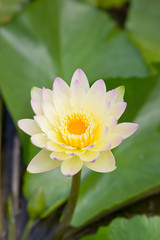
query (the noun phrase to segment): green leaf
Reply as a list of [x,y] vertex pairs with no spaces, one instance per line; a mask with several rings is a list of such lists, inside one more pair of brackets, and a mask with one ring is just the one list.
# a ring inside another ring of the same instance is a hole
[[122,143],[120,147],[115,150],[114,153],[117,165],[117,169],[113,173],[103,174],[92,172],[84,182],[81,187],[80,192],[79,199],[72,222],[73,226],[78,226],[88,221],[99,214],[132,199],[145,192],[160,185],[160,173],[159,162],[160,150],[159,146],[160,138],[160,133],[159,129],[160,125],[160,81],[159,81],[138,115],[133,122],[139,123],[139,130],[129,139]]
[[147,218],[146,216],[136,216],[129,220],[124,218],[118,218],[112,221],[112,222],[109,226],[105,227],[101,227],[95,235],[82,238],[82,240],[101,240],[105,238],[105,240],[148,240],[146,239],[154,240],[158,240],[160,236],[160,217],[156,216]]
[[[0,31],[1,51],[0,59],[1,79],[0,83],[2,91],[3,97],[15,122],[20,119],[34,117],[30,105],[30,89],[34,86],[52,88],[53,79],[58,76],[62,77],[69,83],[74,70],[80,67],[85,71],[91,83],[100,78],[123,78],[127,79],[133,77],[143,78],[148,75],[148,71],[139,51],[130,41],[126,32],[120,31],[115,24],[106,13],[89,6],[72,1],[54,0],[39,0],[32,3],[27,7],[8,24],[1,27]],[[28,199],[39,186],[42,186],[45,194],[46,204],[44,215],[51,210],[57,207],[65,201],[68,194],[70,179],[65,178],[59,173],[59,169],[47,173],[34,175],[26,174],[24,181],[24,187],[25,195]],[[36,149],[29,143],[29,138],[23,133],[21,133],[23,146],[23,150],[28,162]],[[145,94],[142,93],[142,99]]]
[[26,0],[1,0],[0,5],[1,3],[0,8],[0,23],[4,23],[9,22],[12,17],[24,7],[24,2],[25,4]]
[[159,29],[160,23],[160,1],[158,0],[133,0],[131,6],[129,13],[128,20],[126,24],[126,25],[131,37],[134,41],[140,48],[143,54],[143,55],[148,62],[160,62],[160,33]]
[[91,0],[93,1],[89,0],[85,0],[88,2],[91,2],[99,7],[106,9],[113,7],[120,7],[125,3],[129,1],[130,0]]

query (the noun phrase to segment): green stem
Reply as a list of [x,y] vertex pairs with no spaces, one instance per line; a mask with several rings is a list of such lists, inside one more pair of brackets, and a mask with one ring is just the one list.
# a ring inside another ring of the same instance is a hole
[[32,228],[34,224],[34,220],[33,219],[29,219],[24,229],[21,240],[27,240]]
[[74,175],[72,179],[72,184],[69,199],[65,209],[64,216],[60,225],[56,233],[53,238],[54,240],[58,240],[62,239],[62,238],[70,223],[72,218],[77,201],[79,192],[80,184],[81,175],[81,171],[80,171],[75,175]]

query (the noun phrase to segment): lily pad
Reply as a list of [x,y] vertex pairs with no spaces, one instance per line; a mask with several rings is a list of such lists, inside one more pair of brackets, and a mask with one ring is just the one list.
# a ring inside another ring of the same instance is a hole
[[158,240],[160,236],[160,218],[159,216],[151,217],[147,218],[146,216],[136,216],[129,220],[124,218],[118,218],[113,221],[109,226],[105,227],[101,227],[95,235],[82,238],[82,240],[100,240],[105,238],[105,240],[136,240],[144,240],[149,239],[154,240]]

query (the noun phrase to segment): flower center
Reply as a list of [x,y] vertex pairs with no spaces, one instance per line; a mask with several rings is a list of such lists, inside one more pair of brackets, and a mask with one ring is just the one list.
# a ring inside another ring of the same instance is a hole
[[95,124],[91,115],[82,112],[78,113],[72,112],[74,113],[69,112],[69,113],[62,116],[61,115],[61,119],[59,123],[59,129],[61,133],[62,137],[67,145],[78,148],[82,148],[87,146],[90,145],[92,139],[94,134],[93,135],[94,131]]
[[80,119],[72,119],[68,126],[68,130],[70,134],[79,135],[84,134],[88,126],[86,126],[84,122]]

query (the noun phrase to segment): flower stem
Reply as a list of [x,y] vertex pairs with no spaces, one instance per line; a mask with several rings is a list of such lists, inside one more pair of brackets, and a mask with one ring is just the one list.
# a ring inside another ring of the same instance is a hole
[[81,171],[80,171],[75,175],[74,175],[72,179],[72,184],[69,199],[65,209],[64,215],[61,223],[56,233],[53,238],[55,240],[60,240],[63,236],[69,225],[71,221],[74,211],[77,201],[79,192],[80,184],[81,175]]
[[34,224],[34,220],[33,219],[29,219],[24,229],[21,239],[23,240],[27,240],[31,231],[32,228]]

